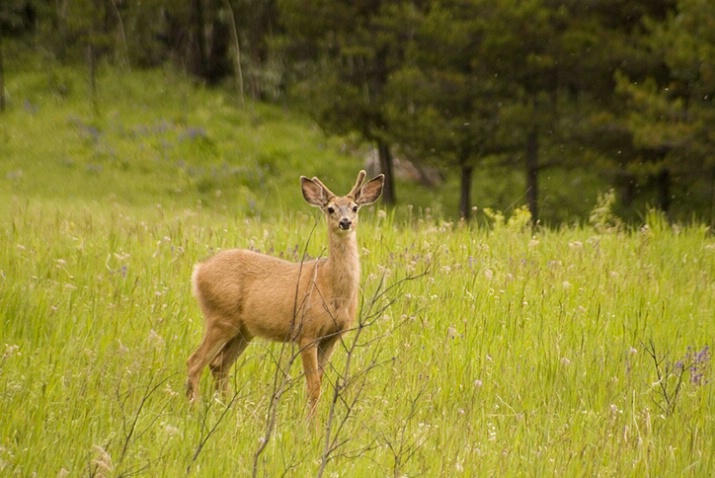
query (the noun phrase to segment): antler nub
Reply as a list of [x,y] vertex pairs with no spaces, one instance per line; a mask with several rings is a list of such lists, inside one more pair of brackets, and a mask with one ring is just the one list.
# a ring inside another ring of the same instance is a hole
[[363,184],[365,178],[367,174],[365,170],[361,170],[358,174],[358,176],[355,184],[348,195],[347,196],[355,198]]
[[[345,196],[355,198],[358,194],[363,184],[365,178],[367,174],[365,170],[361,170],[358,174],[357,179],[353,187],[350,192]],[[325,192],[327,197],[330,198],[337,197],[337,195],[330,190],[321,180],[316,177],[312,177],[311,181],[319,185]]]
[[311,180],[315,183],[322,187],[325,192],[327,197],[330,198],[336,197],[336,195],[316,177],[313,177]]

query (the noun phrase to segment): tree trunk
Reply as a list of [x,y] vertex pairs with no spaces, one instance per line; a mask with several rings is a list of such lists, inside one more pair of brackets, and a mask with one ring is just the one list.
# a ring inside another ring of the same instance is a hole
[[526,182],[527,187],[526,191],[529,210],[531,214],[532,225],[536,225],[538,221],[538,172],[539,168],[538,157],[538,134],[535,127],[529,134],[527,139],[526,154]]
[[207,46],[204,24],[204,9],[203,0],[193,0],[193,28],[195,36],[192,49],[194,53],[191,62],[192,73],[200,78],[205,79],[207,72]]
[[2,27],[0,24],[0,112],[4,112],[6,104],[5,99],[5,91],[4,70],[3,53],[2,48],[3,44],[2,31],[1,31]]
[[669,211],[671,198],[670,193],[671,179],[669,170],[666,168],[660,171],[656,177],[657,188],[658,192],[658,203],[661,210],[667,215]]
[[89,93],[91,108],[96,115],[99,111],[96,75],[97,77],[96,69],[97,57],[95,49],[90,40],[87,47],[87,58],[89,78],[88,77],[89,85]]
[[116,17],[118,23],[119,31],[119,37],[120,37],[123,59],[121,60],[127,68],[131,71],[131,65],[128,48],[124,25],[122,16],[119,9],[117,5],[117,0],[111,0],[110,4],[111,4],[113,12]]
[[244,97],[244,90],[243,77],[241,63],[241,59],[240,44],[236,24],[235,16],[230,0],[224,0],[224,4],[229,12],[230,18],[231,35],[234,49],[235,73],[235,79],[237,92],[240,106],[243,106],[245,102]]
[[209,22],[211,26],[211,33],[207,40],[207,52],[205,78],[210,85],[217,85],[222,80],[231,74],[232,68],[230,57],[230,26],[222,16],[215,14]]
[[630,173],[625,172],[621,174],[620,180],[621,179],[619,187],[620,191],[620,200],[623,206],[630,209],[636,196],[636,176]]
[[463,163],[461,167],[460,203],[459,207],[461,219],[469,221],[471,217],[471,187],[473,171],[473,166]]
[[380,170],[385,176],[385,182],[383,187],[382,198],[384,204],[392,206],[396,204],[396,197],[394,189],[393,158],[388,144],[382,140],[378,140],[377,143],[379,156]]
[[712,168],[711,175],[711,184],[710,188],[711,192],[710,217],[710,224],[711,230],[715,225],[715,167]]

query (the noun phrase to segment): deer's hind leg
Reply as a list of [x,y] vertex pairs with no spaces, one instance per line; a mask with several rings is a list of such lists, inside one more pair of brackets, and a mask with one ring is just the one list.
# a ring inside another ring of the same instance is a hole
[[317,355],[318,361],[319,378],[322,383],[322,378],[329,363],[331,357],[337,344],[340,339],[340,334],[337,333],[321,339],[318,345],[318,351]]
[[219,352],[212,360],[209,365],[215,381],[215,386],[217,391],[225,395],[228,391],[228,376],[230,369],[249,344],[251,339],[245,334],[240,332],[224,344],[223,348]]
[[206,324],[206,330],[202,342],[195,352],[190,356],[187,362],[188,374],[186,385],[187,396],[192,402],[199,398],[199,382],[202,371],[214,358],[223,348],[227,343],[237,335],[238,331],[236,326],[226,321],[218,320],[209,320],[207,317]]

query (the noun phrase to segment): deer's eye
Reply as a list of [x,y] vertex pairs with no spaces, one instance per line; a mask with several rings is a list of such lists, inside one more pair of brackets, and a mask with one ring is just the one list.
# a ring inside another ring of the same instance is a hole
[[356,205],[352,207],[352,211],[356,213],[358,210],[358,206]]
[[335,211],[335,209],[331,206],[330,205],[327,209],[327,210],[329,214],[333,214]]

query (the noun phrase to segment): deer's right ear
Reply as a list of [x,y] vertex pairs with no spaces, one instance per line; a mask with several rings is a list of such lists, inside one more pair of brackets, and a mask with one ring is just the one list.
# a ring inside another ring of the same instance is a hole
[[301,187],[303,195],[306,201],[313,206],[322,208],[328,203],[328,196],[323,187],[319,184],[304,176],[301,176]]

